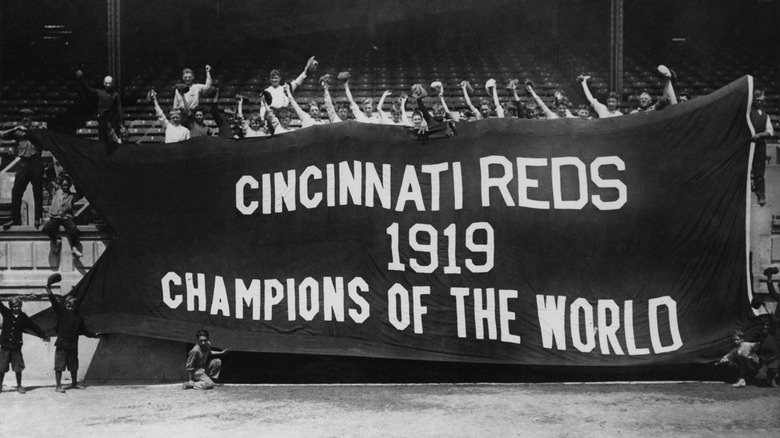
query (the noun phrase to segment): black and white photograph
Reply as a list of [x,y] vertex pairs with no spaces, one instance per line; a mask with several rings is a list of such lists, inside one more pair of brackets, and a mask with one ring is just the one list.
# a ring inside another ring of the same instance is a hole
[[233,437],[777,437],[780,421],[780,0],[0,0],[0,437],[146,437],[215,434]]

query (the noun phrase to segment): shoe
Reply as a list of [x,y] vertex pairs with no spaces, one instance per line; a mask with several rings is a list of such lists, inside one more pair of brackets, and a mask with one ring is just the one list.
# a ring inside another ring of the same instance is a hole
[[659,65],[657,68],[658,72],[664,77],[668,79],[676,80],[677,76],[674,70],[668,68],[667,66],[663,65]]
[[774,388],[777,388],[778,386],[777,382],[777,378],[773,378],[775,379],[770,380],[770,386]]
[[744,379],[739,379],[735,384],[731,385],[731,386],[735,388],[744,387],[746,386],[746,383]]
[[71,386],[71,389],[77,390],[81,390],[86,389],[86,387],[78,385],[79,384],[75,384]]
[[17,388],[17,392],[20,394],[26,394],[26,390],[22,386],[18,386]]
[[57,386],[56,388],[55,386],[55,392],[59,393],[63,393],[67,392],[60,386]]
[[3,223],[2,226],[4,230],[8,230],[10,227],[15,226],[19,226],[21,225],[21,221],[14,220],[10,220],[10,221]]
[[42,219],[40,218],[36,218],[34,221],[34,226],[37,230],[38,229],[41,227],[42,223]]
[[51,243],[52,250],[55,254],[59,254],[61,249],[61,240],[57,239],[56,240],[52,240]]
[[191,389],[193,388],[193,385],[189,382],[184,382],[182,386],[183,391],[184,390]]
[[74,248],[73,247],[72,252],[73,256],[79,258],[81,258],[83,255],[78,249]]
[[758,204],[762,207],[766,205],[766,202],[765,195],[761,194],[757,194]]

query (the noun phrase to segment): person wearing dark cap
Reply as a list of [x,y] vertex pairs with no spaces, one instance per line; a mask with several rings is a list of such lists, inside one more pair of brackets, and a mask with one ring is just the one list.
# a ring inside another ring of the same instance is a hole
[[113,79],[110,75],[105,77],[103,83],[103,89],[98,89],[90,87],[84,78],[83,71],[76,71],[76,76],[79,80],[82,87],[87,93],[97,98],[98,102],[97,114],[98,126],[98,138],[100,141],[107,142],[121,143],[120,137],[125,129],[123,125],[124,121],[124,117],[120,95],[115,89],[113,83]]
[[750,140],[755,143],[752,167],[752,172],[753,190],[756,194],[759,205],[762,207],[766,204],[765,193],[766,148],[766,139],[772,137],[774,133],[771,121],[764,108],[765,100],[765,94],[763,90],[755,90],[753,94],[752,105],[750,112],[750,119],[755,133]]
[[21,208],[22,198],[28,184],[32,183],[34,202],[35,220],[34,224],[36,228],[40,227],[42,221],[43,211],[42,207],[44,166],[41,156],[41,149],[30,141],[27,131],[32,125],[33,111],[25,108],[19,111],[22,118],[21,124],[5,131],[0,131],[0,137],[13,139],[16,143],[19,162],[12,190],[11,220],[3,224],[3,228],[7,229],[15,225],[21,225]]

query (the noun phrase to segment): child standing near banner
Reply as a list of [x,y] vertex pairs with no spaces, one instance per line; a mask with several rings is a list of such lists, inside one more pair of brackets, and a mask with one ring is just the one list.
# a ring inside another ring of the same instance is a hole
[[84,389],[77,384],[77,372],[79,364],[78,357],[78,342],[80,334],[94,338],[99,337],[101,333],[89,331],[86,327],[83,318],[76,309],[77,300],[74,296],[66,298],[64,304],[55,297],[50,288],[54,278],[59,282],[59,277],[51,276],[46,286],[46,290],[53,309],[57,316],[57,336],[54,365],[56,384],[55,391],[59,393],[65,392],[61,385],[62,373],[66,369],[70,371],[72,382],[71,389]]
[[0,302],[0,313],[3,317],[2,332],[0,336],[0,392],[2,392],[4,376],[10,367],[16,373],[17,389],[18,393],[25,394],[26,392],[22,384],[22,372],[25,367],[21,349],[23,342],[22,336],[24,328],[32,331],[46,342],[50,341],[44,331],[29,319],[28,315],[22,312],[22,301],[17,296],[9,301],[10,309]]

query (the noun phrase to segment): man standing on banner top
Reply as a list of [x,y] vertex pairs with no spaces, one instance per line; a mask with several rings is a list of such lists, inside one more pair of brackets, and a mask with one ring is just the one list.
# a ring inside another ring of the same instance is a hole
[[762,207],[766,204],[765,193],[766,146],[766,139],[772,137],[774,133],[770,118],[764,109],[765,99],[765,95],[764,90],[755,90],[753,96],[752,107],[750,113],[751,122],[754,128],[755,134],[751,139],[755,144],[752,166],[752,172],[753,190],[756,194],[759,205]]
[[30,141],[27,131],[32,125],[33,110],[25,108],[19,111],[22,118],[21,124],[5,131],[0,131],[0,137],[4,138],[11,137],[16,143],[19,161],[12,191],[11,219],[2,226],[6,230],[12,226],[21,224],[21,212],[22,198],[27,187],[31,182],[35,206],[35,227],[39,228],[42,223],[43,211],[43,188],[44,166],[41,149]]
[[[182,76],[183,83],[176,84],[174,88],[175,93],[173,105],[173,109],[187,108],[194,109],[198,107],[200,99],[204,94],[211,89],[212,85],[211,67],[207,64],[204,69],[206,74],[206,80],[204,84],[197,83],[193,83],[194,79],[194,72],[189,68],[183,69]],[[192,125],[192,121],[188,118],[182,118],[182,125],[188,128]]]
[[220,350],[216,350],[212,349],[209,339],[209,331],[202,329],[196,333],[197,342],[189,352],[186,364],[186,369],[188,381],[183,384],[183,389],[193,389],[206,390],[214,388],[215,384],[214,380],[218,379],[221,371],[222,363],[218,357],[224,356],[228,353],[228,349]]
[[105,76],[103,83],[103,89],[96,89],[89,86],[84,78],[83,72],[79,69],[76,73],[76,77],[79,81],[82,88],[91,95],[97,97],[98,103],[97,113],[98,129],[98,137],[99,141],[106,142],[121,143],[121,135],[127,130],[123,125],[124,119],[121,100],[119,93],[115,90],[112,76]]
[[[269,78],[271,85],[264,90],[263,94],[268,105],[275,110],[288,107],[291,103],[282,86],[281,78],[281,72],[275,68],[269,74]],[[289,83],[290,92],[294,92],[299,86],[301,86],[306,78],[309,71],[316,71],[318,64],[313,55],[308,61],[302,73],[296,79]],[[263,118],[265,116],[264,111],[261,110]]]

